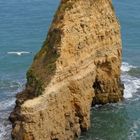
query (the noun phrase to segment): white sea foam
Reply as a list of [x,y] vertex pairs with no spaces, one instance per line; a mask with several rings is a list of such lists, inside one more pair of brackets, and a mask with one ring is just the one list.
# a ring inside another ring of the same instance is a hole
[[138,119],[139,120],[135,120],[132,125],[129,131],[129,133],[128,140],[134,140],[139,137],[138,130],[139,132],[140,124],[140,120]]
[[124,92],[124,96],[125,98],[129,98],[133,97],[133,94],[137,92],[140,87],[140,79],[127,75],[122,75],[122,80],[124,83],[125,87]]
[[[11,140],[10,134],[12,127],[10,124],[7,124],[6,127],[4,123],[6,122],[4,122],[0,124],[0,140]],[[8,135],[8,133],[9,133],[9,134]]]
[[0,140],[2,140],[5,134],[5,131],[3,125],[0,124]]
[[[10,98],[7,96],[4,100],[0,100],[0,140],[11,140],[11,136],[10,135],[12,127],[9,121],[8,122],[8,118],[12,109],[10,108],[14,107],[15,101],[14,95],[20,90],[22,89],[22,87],[23,83],[19,82],[11,82],[13,81],[9,82],[12,83],[8,85],[10,88],[12,90],[14,85],[19,85],[17,86],[16,86],[15,90],[16,91],[11,91],[10,95],[12,93],[14,94],[11,99],[11,96]],[[2,85],[5,86],[5,84]],[[7,93],[8,94],[9,90]]]
[[15,100],[13,97],[12,99],[4,100],[5,101],[0,101],[0,140],[11,140],[10,135],[10,134],[12,127],[8,120],[8,117],[11,111],[10,110],[12,109],[10,109],[13,105],[14,107]]
[[7,54],[11,54],[20,56],[24,54],[30,54],[32,52],[22,51],[14,51],[12,52],[7,52]]
[[5,110],[10,107],[14,105],[15,101],[15,98],[11,99],[5,100],[4,101],[0,101],[0,111]]
[[123,72],[127,72],[131,70],[129,69],[136,68],[136,66],[133,66],[127,63],[128,62],[123,62],[121,68],[122,73]]
[[121,78],[123,82],[125,87],[124,92],[124,97],[127,98],[132,98],[134,93],[136,93],[140,87],[140,79],[136,77],[130,76],[127,72],[131,70],[132,68],[136,68],[137,67],[127,64],[129,63],[123,62],[122,64],[121,71],[122,69],[122,74]]

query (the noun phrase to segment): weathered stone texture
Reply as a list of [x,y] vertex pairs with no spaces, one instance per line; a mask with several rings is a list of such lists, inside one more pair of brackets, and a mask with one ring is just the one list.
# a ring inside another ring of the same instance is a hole
[[105,104],[111,102],[117,102],[123,99],[123,87],[120,80],[121,53],[122,49],[121,42],[120,27],[112,6],[111,0],[62,0],[49,31],[48,36],[41,51],[37,54],[31,67],[27,75],[27,85],[25,91],[17,96],[17,104],[13,113],[12,113],[10,118],[13,124],[13,128],[12,135],[15,140],[72,140],[78,137],[82,131],[87,130],[90,126],[90,110],[92,105],[97,104]]

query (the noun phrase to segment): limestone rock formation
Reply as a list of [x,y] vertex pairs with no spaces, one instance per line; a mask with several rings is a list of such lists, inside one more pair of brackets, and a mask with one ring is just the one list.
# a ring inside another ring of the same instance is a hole
[[112,102],[117,102],[123,99],[123,87],[120,80],[120,72],[122,49],[121,43],[120,26],[114,12],[111,0],[61,0],[61,2],[48,33],[47,39],[39,52],[35,57],[32,65],[27,73],[27,80],[26,89],[21,93],[17,95],[16,107],[9,117],[13,124],[13,128],[12,135],[15,140],[72,140],[78,137],[81,132],[87,130],[90,126],[90,110],[92,105],[97,104],[104,104]]

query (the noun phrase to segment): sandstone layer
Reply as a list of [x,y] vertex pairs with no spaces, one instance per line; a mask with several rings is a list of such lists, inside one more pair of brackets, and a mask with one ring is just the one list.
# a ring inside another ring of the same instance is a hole
[[27,82],[25,90],[21,93],[17,95],[16,107],[11,114],[10,119],[13,124],[12,138],[16,140],[72,140],[78,138],[82,131],[88,130],[90,126],[90,110],[92,105],[99,104],[103,104],[120,101],[123,97],[123,87],[120,78],[120,72],[122,49],[121,43],[120,26],[114,12],[111,0],[61,0],[60,5],[55,15],[51,26],[49,30],[47,38],[38,54],[35,57],[32,65],[27,73]]

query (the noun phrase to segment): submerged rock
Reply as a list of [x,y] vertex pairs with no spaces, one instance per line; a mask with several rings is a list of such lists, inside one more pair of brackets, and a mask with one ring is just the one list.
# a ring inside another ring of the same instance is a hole
[[16,107],[9,117],[13,124],[13,128],[12,135],[14,140],[72,140],[78,137],[82,131],[88,130],[90,126],[90,110],[92,105],[99,104],[104,104],[113,102],[117,102],[123,99],[123,87],[120,78],[120,72],[122,49],[121,43],[120,26],[114,12],[111,0],[61,0],[60,5],[55,15],[46,40],[40,51],[35,57],[32,65],[27,73],[27,80],[26,89],[21,93],[17,95]]

